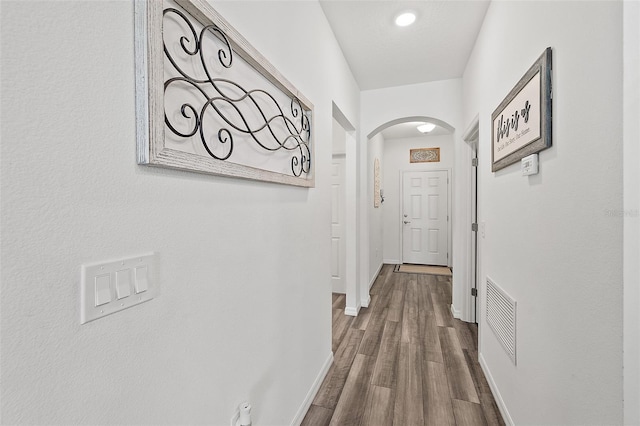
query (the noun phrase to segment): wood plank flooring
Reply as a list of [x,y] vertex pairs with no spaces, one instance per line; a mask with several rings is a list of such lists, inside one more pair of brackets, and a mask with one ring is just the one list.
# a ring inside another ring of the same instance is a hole
[[451,295],[451,277],[393,272],[393,265],[384,265],[371,290],[371,306],[362,309],[357,318],[344,315],[345,295],[333,294],[333,335],[332,346],[334,361],[302,423],[303,426],[358,426],[505,425],[477,360],[477,326],[454,319],[450,313]]

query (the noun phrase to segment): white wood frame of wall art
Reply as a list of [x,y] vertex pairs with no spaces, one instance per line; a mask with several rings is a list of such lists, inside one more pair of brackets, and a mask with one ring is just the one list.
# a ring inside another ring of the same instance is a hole
[[309,115],[309,135],[308,142],[310,167],[308,172],[295,176],[222,160],[213,157],[167,148],[165,144],[165,133],[167,129],[165,122],[164,89],[163,11],[165,2],[152,0],[135,0],[136,111],[137,138],[137,159],[140,164],[184,170],[202,173],[307,187],[314,187],[315,183],[314,175],[313,104],[274,68],[259,52],[204,0],[173,0],[196,22],[203,26],[214,25],[225,35],[234,54],[241,58],[284,94],[298,101],[303,113]]

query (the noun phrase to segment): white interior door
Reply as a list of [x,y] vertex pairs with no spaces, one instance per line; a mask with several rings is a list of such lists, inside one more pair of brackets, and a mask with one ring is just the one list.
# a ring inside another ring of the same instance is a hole
[[402,226],[403,230],[402,259],[403,263],[407,263],[446,266],[448,262],[448,222],[449,218],[448,209],[448,171],[403,172],[403,191]]
[[345,203],[346,199],[345,194],[345,156],[334,155],[332,163],[331,186],[331,209],[332,213],[331,230],[331,251],[332,249],[331,264],[332,291],[336,293],[346,293],[346,282],[345,278],[346,264],[345,223]]

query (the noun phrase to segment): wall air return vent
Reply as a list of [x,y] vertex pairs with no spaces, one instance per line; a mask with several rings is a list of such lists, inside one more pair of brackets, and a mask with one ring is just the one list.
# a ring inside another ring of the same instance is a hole
[[516,364],[516,301],[508,295],[487,276],[486,283],[486,316],[487,322],[493,331],[514,364]]

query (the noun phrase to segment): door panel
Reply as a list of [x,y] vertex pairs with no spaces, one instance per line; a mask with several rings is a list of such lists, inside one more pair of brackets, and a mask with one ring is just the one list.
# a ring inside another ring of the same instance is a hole
[[404,172],[403,177],[403,230],[402,259],[403,263],[438,265],[446,266],[448,262],[448,250],[449,246],[448,235],[448,171],[430,171],[428,172]]
[[422,230],[419,228],[412,228],[411,231],[412,235],[411,236],[411,251],[414,252],[421,252],[422,250]]
[[412,210],[411,218],[417,220],[421,219],[422,217],[422,195],[412,195],[411,198],[411,212]]
[[429,219],[430,220],[438,220],[439,216],[439,195],[429,195],[428,197]]
[[437,229],[429,229],[428,241],[429,247],[429,254],[438,254],[439,247],[438,246],[439,234],[439,230]]

